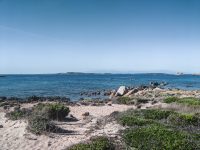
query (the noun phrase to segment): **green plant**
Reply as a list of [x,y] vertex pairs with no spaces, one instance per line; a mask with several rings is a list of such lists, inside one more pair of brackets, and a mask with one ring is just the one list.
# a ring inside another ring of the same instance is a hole
[[34,113],[39,115],[46,116],[46,118],[53,120],[64,120],[67,115],[68,115],[70,111],[68,107],[66,107],[62,104],[58,103],[52,104],[48,104],[40,103],[34,107]]
[[186,126],[190,125],[197,126],[200,124],[200,117],[196,116],[198,115],[192,114],[185,114],[175,113],[177,114],[173,114],[168,117],[168,119],[172,124],[177,125]]
[[126,97],[122,96],[124,97],[121,97],[117,98],[117,103],[120,104],[134,104],[135,102],[132,98]]
[[123,126],[127,125],[125,126],[131,126],[135,125],[140,126],[146,125],[154,123],[154,121],[152,120],[150,120],[134,116],[124,116],[119,119],[120,124],[124,125]]
[[32,115],[31,115],[28,120],[28,131],[29,129],[32,133],[39,134],[46,132],[53,132],[58,128],[55,125],[46,118],[42,116]]
[[166,119],[169,115],[176,113],[172,111],[171,111],[156,109],[137,110],[133,110],[131,109],[127,111],[121,113],[116,117],[119,123],[123,125],[131,126],[136,125],[141,126],[150,124],[154,124],[158,122],[155,121],[158,121],[162,119]]
[[200,99],[195,98],[191,97],[187,97],[189,98],[183,98],[179,99],[178,103],[190,105],[196,106],[200,106]]
[[129,129],[124,132],[123,137],[126,144],[131,147],[140,150],[176,150],[191,150],[198,149],[200,148],[199,145],[197,145],[199,141],[196,141],[196,139],[188,134],[184,132],[177,131],[169,129],[166,127],[159,125],[152,124],[152,125],[147,126],[139,128]]
[[200,106],[200,99],[199,99],[192,97],[181,98],[173,97],[169,97],[163,100],[165,101],[163,102],[167,103],[171,103],[175,102],[181,104],[189,105],[194,106]]
[[168,97],[165,99],[164,100],[165,103],[171,103],[176,102],[180,99],[176,97]]
[[167,110],[155,109],[147,109],[145,110],[141,110],[145,118],[148,119],[158,120],[165,119],[170,115],[175,113],[175,112]]
[[137,99],[136,103],[137,105],[142,104],[148,103],[149,101],[149,99]]
[[108,139],[109,138],[103,137],[97,137],[93,139],[89,142],[84,144],[85,143],[82,143],[75,145],[68,149],[69,150],[114,150],[114,147],[113,146]]

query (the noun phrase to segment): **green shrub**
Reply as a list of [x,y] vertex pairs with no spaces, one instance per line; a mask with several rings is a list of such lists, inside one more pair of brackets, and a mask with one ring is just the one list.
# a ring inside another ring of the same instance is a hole
[[164,100],[165,103],[171,103],[176,102],[180,99],[176,97],[169,97],[165,99]]
[[154,121],[152,120],[150,120],[134,116],[124,116],[119,119],[120,124],[124,125],[123,126],[127,125],[125,126],[131,126],[135,125],[140,126],[146,125],[154,123]]
[[137,105],[142,104],[148,103],[149,101],[149,99],[137,99],[136,103]]
[[172,111],[171,111],[156,109],[152,109],[138,110],[134,110],[130,109],[130,110],[123,112],[119,114],[118,115],[117,119],[119,123],[125,126],[125,125],[130,126],[136,125],[141,126],[151,124],[155,124],[157,119],[157,121],[158,121],[162,119],[166,119],[169,115],[176,113]]
[[200,124],[200,117],[196,116],[198,115],[192,114],[183,114],[178,113],[170,115],[168,119],[171,123],[175,125],[188,126],[188,125],[199,126]]
[[165,99],[164,102],[167,103],[173,103],[174,102],[182,104],[196,106],[200,106],[200,99],[199,99],[192,97],[181,98],[173,97],[169,97]]
[[33,107],[33,111],[29,117],[28,120],[28,129],[32,132],[36,134],[40,134],[49,132],[64,132],[64,130],[62,131],[62,129],[58,127],[51,122],[51,120],[64,120],[65,118],[69,113],[69,108],[64,106],[64,105],[57,103],[53,104],[55,103],[49,104],[50,103],[45,104],[43,103],[39,103],[39,104]]
[[68,149],[69,150],[114,150],[114,147],[113,146],[108,139],[109,138],[103,137],[98,137],[92,140],[91,141],[91,142],[83,144],[84,143],[82,143],[75,145]]
[[117,98],[117,103],[120,104],[134,104],[135,103],[132,98],[126,97],[121,97]]
[[31,115],[28,120],[28,131],[29,129],[32,133],[39,134],[47,132],[56,132],[54,131],[58,128],[51,122],[50,121],[50,120],[42,116],[32,115]]
[[165,119],[170,115],[175,113],[175,112],[167,110],[153,109],[145,109],[147,110],[142,110],[142,112],[145,118],[148,119],[152,119],[155,120],[153,119],[158,120]]
[[139,150],[186,150],[190,150],[199,149],[200,147],[197,145],[199,141],[196,141],[196,139],[188,134],[183,132],[171,130],[163,126],[157,125],[149,125],[151,126],[141,127],[142,128],[129,129],[124,132],[123,137],[126,144],[130,147],[135,148]]
[[178,103],[190,105],[196,106],[200,106],[200,99],[190,97],[188,98],[182,98],[178,100],[180,101],[177,101]]
[[68,107],[66,107],[62,104],[57,103],[53,104],[48,104],[40,103],[34,107],[34,112],[37,116],[37,114],[40,115],[44,116],[49,119],[54,120],[64,120],[67,115],[68,115],[70,111]]

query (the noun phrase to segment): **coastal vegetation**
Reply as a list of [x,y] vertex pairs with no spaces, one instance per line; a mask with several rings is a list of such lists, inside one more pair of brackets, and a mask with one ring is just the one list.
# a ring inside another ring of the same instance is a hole
[[198,149],[199,145],[198,144],[199,140],[197,141],[195,136],[193,136],[185,132],[182,132],[177,130],[173,130],[165,126],[152,124],[152,125],[145,126],[140,128],[130,128],[126,130],[123,134],[123,137],[127,145],[127,147],[135,148],[139,150],[150,150],[148,149],[157,150],[161,150],[165,149],[174,150],[174,149],[179,150],[191,150]]
[[131,98],[127,97],[118,97],[117,100],[116,100],[118,104],[134,104],[135,102],[135,100]]
[[179,98],[177,97],[169,97],[163,100],[165,101],[163,102],[168,103],[177,103],[185,105],[194,106],[200,106],[200,99],[192,97]]
[[147,109],[145,110],[129,110],[125,112],[120,113],[117,117],[118,122],[123,125],[127,127],[125,131],[122,132],[122,136],[127,147],[138,148],[136,149],[146,150],[150,148],[153,149],[168,149],[191,150],[196,148],[200,148],[200,137],[199,139],[200,133],[194,134],[198,127],[199,130],[200,116],[197,114],[185,114],[172,111],[168,110],[152,109]]
[[47,119],[52,120],[60,120],[58,121],[64,120],[67,115],[68,115],[70,111],[69,108],[64,106],[63,104],[57,103],[52,104],[52,103],[40,103],[36,105],[33,109],[33,114],[36,115],[40,115],[47,118]]

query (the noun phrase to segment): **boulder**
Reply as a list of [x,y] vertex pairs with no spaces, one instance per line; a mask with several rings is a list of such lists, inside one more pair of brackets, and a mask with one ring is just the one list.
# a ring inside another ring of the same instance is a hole
[[0,128],[3,128],[3,125],[0,125]]
[[138,89],[133,89],[129,91],[127,91],[129,92],[124,95],[125,96],[127,97],[133,94],[138,92]]
[[116,96],[122,96],[127,93],[127,90],[125,86],[120,86],[115,95]]

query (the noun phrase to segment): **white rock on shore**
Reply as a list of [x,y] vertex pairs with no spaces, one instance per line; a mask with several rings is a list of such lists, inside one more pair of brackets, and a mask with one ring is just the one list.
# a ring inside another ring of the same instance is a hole
[[122,95],[126,94],[127,90],[125,86],[120,86],[115,95],[116,96],[124,96]]

